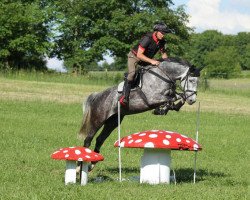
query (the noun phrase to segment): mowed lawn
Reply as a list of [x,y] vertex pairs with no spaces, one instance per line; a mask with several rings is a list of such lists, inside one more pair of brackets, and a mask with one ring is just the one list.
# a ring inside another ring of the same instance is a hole
[[[248,179],[249,171],[250,92],[250,79],[216,80],[210,80],[210,90],[198,92],[198,100],[201,105],[199,136],[199,142],[204,149],[198,153],[197,168],[197,182],[193,185],[194,152],[172,151],[172,169],[176,172],[177,184],[172,183],[168,185],[163,184],[157,185],[140,184],[138,178],[140,171],[140,159],[144,150],[138,149],[122,149],[122,182],[118,182],[118,149],[112,146],[117,139],[117,130],[107,139],[101,150],[101,154],[105,157],[104,161],[97,164],[96,168],[89,174],[89,183],[85,186],[80,186],[80,184],[64,186],[65,161],[51,160],[50,155],[60,147],[79,146],[83,143],[76,138],[82,119],[82,102],[92,92],[100,91],[108,87],[106,86],[68,83],[16,80],[0,77],[0,154],[1,158],[0,171],[0,199],[119,199],[247,199],[249,183]],[[179,132],[195,139],[196,125],[196,114],[198,102],[191,106],[185,105],[181,112],[170,112],[165,116],[155,116],[148,112],[136,115],[127,116],[123,122],[121,128],[123,136],[140,131],[154,129],[161,129]],[[91,148],[94,148],[94,140]]]

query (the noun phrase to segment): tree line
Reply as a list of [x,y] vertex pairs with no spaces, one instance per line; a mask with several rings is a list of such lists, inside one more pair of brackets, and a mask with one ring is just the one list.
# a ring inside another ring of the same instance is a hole
[[[75,69],[80,71],[103,67],[110,69],[117,70],[126,69],[126,60],[127,54],[131,47],[147,32],[152,31],[153,24],[158,21],[164,21],[174,32],[166,36],[168,55],[172,57],[180,57],[186,59],[196,66],[205,68],[209,76],[218,76],[215,74],[226,74],[226,77],[237,76],[241,70],[250,70],[250,33],[246,32],[239,33],[236,35],[224,35],[216,30],[212,30],[197,34],[191,28],[186,25],[189,17],[182,6],[174,9],[172,0],[67,0],[66,0],[2,0],[0,3],[0,70],[14,70],[25,69],[46,70],[46,59],[49,57],[56,57],[63,60],[65,65],[68,69]],[[115,62],[109,65],[105,62],[102,67],[97,64],[107,54],[113,57]]]

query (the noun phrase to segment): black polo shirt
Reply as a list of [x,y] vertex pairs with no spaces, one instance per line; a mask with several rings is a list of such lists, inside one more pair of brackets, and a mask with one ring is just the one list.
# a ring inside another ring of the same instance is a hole
[[137,56],[138,48],[140,48],[145,51],[144,52],[143,54],[149,58],[153,58],[155,55],[159,50],[163,53],[165,53],[165,47],[166,41],[164,40],[158,40],[156,36],[156,32],[150,33],[148,33],[142,37],[142,38],[137,45],[132,48],[132,52]]

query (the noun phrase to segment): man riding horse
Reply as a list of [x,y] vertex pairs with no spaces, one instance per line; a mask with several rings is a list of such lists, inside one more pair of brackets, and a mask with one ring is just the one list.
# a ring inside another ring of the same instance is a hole
[[120,101],[121,105],[125,107],[128,106],[131,87],[131,85],[134,79],[136,65],[138,64],[142,66],[150,65],[159,65],[160,61],[153,59],[156,53],[160,50],[162,58],[163,59],[167,59],[167,54],[165,48],[166,41],[164,39],[165,34],[169,33],[171,32],[169,28],[162,22],[155,24],[153,28],[154,32],[147,33],[147,34],[143,36],[141,40],[138,43],[128,54],[128,74],[125,80],[124,86],[123,93],[119,101]]
[[[118,125],[118,99],[125,108],[120,110],[120,119],[119,123],[121,123],[125,116],[139,113],[155,109],[155,110],[162,106],[164,106],[163,114],[166,114],[168,110],[179,110],[186,101],[190,106],[196,101],[199,71],[202,69],[197,69],[192,65],[190,63],[180,59],[167,58],[164,46],[166,42],[163,38],[164,34],[171,32],[164,23],[159,23],[154,26],[154,32],[146,34],[136,46],[131,51],[128,55],[128,64],[129,72],[125,82],[125,86],[123,90],[123,94],[121,99],[117,85],[100,92],[90,94],[84,104],[84,111],[82,123],[79,133],[80,138],[83,138],[84,142],[83,146],[89,148],[94,137],[99,130],[102,129],[96,139],[94,151],[99,153],[102,146],[105,141]],[[133,81],[135,73],[135,68],[137,64],[144,66],[147,65],[142,75],[141,82],[141,86],[137,88],[130,93],[131,85]],[[164,61],[160,62],[152,58],[159,51],[161,51]],[[176,91],[178,86],[175,82],[180,81],[180,85],[179,88],[181,92]],[[179,100],[181,100],[177,108],[174,106],[177,106],[173,103]],[[90,168],[91,170],[96,162],[92,162]],[[160,114],[162,110],[160,109]]]

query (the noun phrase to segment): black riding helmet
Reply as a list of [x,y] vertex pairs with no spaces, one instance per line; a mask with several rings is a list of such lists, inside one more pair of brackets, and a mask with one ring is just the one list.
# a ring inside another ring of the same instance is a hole
[[161,22],[157,23],[156,23],[153,28],[154,31],[158,31],[164,33],[171,33],[171,31],[167,26],[165,23]]

